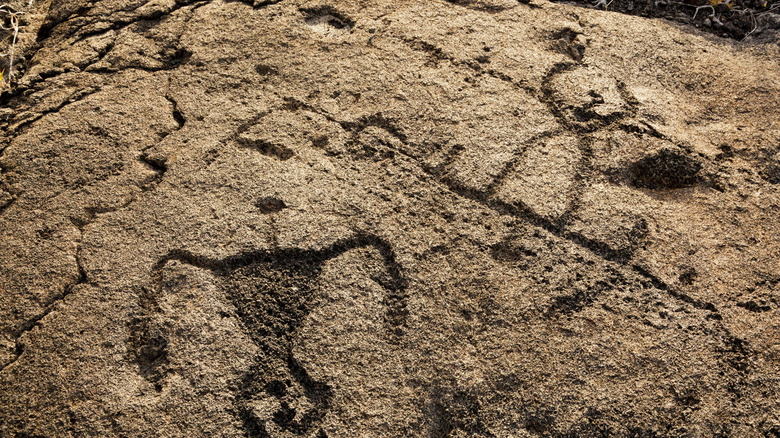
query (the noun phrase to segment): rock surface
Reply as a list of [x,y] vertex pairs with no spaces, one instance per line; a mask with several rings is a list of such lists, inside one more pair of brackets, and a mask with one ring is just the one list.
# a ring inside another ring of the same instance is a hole
[[776,436],[780,434],[780,70],[777,46],[742,46],[664,22],[532,0],[384,1],[65,0],[35,3],[18,42],[27,69],[2,96],[0,182],[0,436],[496,437],[543,436]]

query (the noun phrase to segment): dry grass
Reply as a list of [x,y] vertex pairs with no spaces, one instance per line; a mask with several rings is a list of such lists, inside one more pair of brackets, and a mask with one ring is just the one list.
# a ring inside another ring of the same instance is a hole
[[8,51],[4,53],[0,53],[0,57],[6,59],[7,66],[0,75],[0,89],[6,88],[10,88],[12,83],[15,78],[15,71],[14,66],[16,45],[19,32],[20,18],[26,14],[26,10],[33,5],[33,1],[30,0],[24,9],[18,10],[9,5],[5,4],[0,5],[0,30],[10,32],[10,44],[8,47]]

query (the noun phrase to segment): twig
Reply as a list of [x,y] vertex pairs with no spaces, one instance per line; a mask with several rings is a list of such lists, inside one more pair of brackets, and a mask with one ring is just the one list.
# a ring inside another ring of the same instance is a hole
[[698,13],[701,9],[705,9],[708,8],[712,10],[712,14],[713,16],[715,15],[715,11],[714,6],[710,4],[711,5],[705,5],[696,7],[696,9],[692,19],[696,20],[695,19]]
[[[744,41],[752,34],[758,29],[758,21],[756,17],[756,14],[751,10],[747,10],[747,11],[750,15],[751,20],[753,25],[752,29],[747,33],[744,36],[740,42]],[[744,14],[744,11],[740,13]]]
[[[10,48],[8,53],[0,54],[0,56],[8,57],[9,61],[7,80],[6,83],[10,86],[12,80],[14,76],[13,66],[14,62],[15,46],[17,41],[19,29],[19,20],[20,16],[24,15],[25,11],[13,11],[6,5],[0,5],[0,14],[9,15],[10,27],[6,27],[0,22],[0,29],[13,32]],[[0,88],[3,88],[2,77],[0,77]],[[28,6],[32,6],[32,0],[29,0]]]

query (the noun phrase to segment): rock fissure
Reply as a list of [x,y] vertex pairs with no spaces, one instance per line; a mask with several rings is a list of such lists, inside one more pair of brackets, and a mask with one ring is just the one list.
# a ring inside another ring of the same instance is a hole
[[78,277],[75,281],[65,286],[61,292],[50,299],[44,306],[44,310],[37,315],[23,322],[15,331],[12,336],[12,340],[16,345],[14,350],[12,359],[0,370],[0,374],[17,361],[24,352],[24,346],[20,339],[24,334],[32,330],[40,324],[42,320],[48,316],[51,312],[79,286],[83,284],[90,284],[86,272],[83,267],[79,253],[80,249],[80,244],[76,250],[75,257],[77,268]]
[[[9,132],[17,135],[37,121],[50,114],[55,114],[61,111],[65,108],[71,105],[82,101],[92,95],[101,91],[101,87],[87,87],[87,88],[76,91],[65,100],[54,108],[37,113],[26,114],[22,119],[15,122],[7,129]],[[21,113],[20,117],[25,113]]]

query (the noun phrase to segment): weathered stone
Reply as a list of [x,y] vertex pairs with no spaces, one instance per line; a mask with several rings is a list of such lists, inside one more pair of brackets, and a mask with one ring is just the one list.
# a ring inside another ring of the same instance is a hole
[[28,60],[1,95],[0,187],[0,436],[247,436],[256,437],[451,436],[770,436],[780,434],[780,305],[778,148],[780,144],[780,54],[775,44],[747,45],[711,37],[669,23],[538,1],[480,0],[391,2],[62,0],[29,5],[16,50]]

